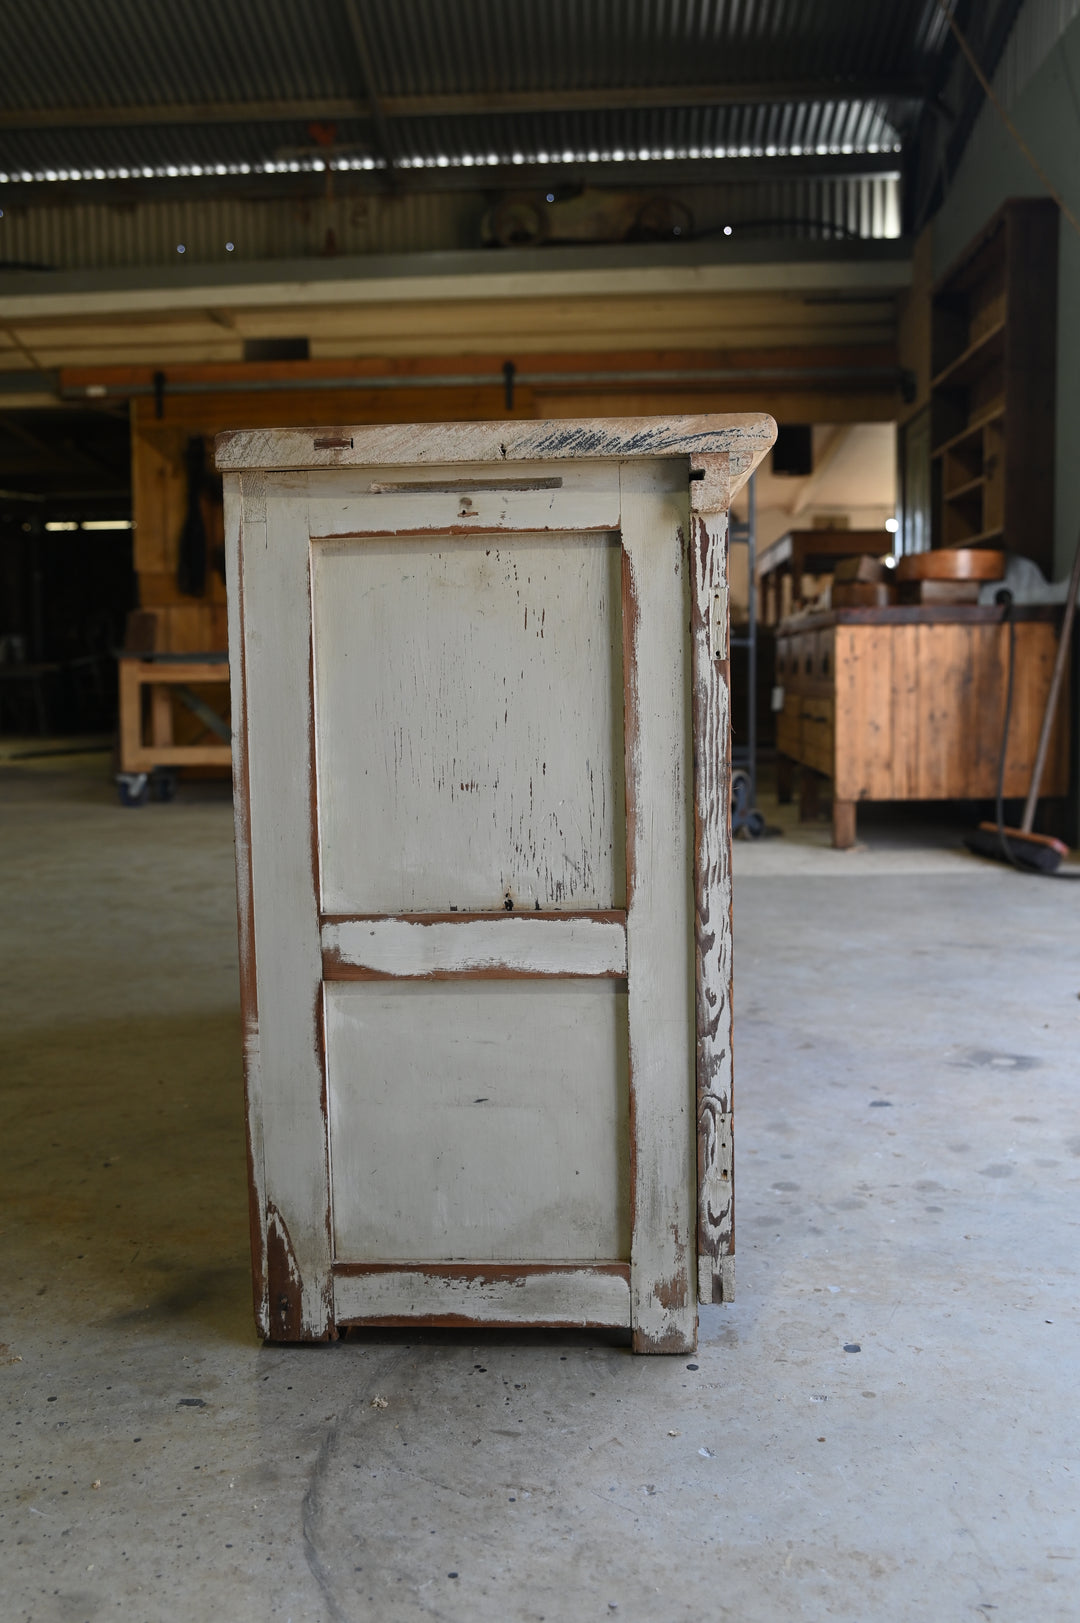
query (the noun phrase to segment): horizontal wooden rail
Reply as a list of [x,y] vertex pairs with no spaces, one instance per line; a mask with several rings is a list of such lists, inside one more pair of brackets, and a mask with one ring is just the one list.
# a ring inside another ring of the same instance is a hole
[[465,976],[497,978],[524,976],[586,977],[625,976],[627,969],[625,913],[563,914],[455,914],[390,917],[323,918],[321,929],[324,979],[435,979]]

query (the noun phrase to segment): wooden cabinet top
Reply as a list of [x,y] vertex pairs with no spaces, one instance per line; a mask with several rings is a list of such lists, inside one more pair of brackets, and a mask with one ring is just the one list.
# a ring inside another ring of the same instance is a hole
[[256,429],[225,432],[216,437],[216,464],[221,473],[248,470],[278,471],[338,467],[443,466],[457,464],[505,464],[567,460],[628,460],[685,457],[695,464],[697,459],[726,455],[729,459],[728,498],[742,486],[774,442],[777,425],[764,413],[597,419],[517,420],[431,424],[356,425],[338,428]]
[[[1004,608],[996,605],[895,605],[879,607],[857,607],[805,613],[785,619],[775,630],[778,637],[840,625],[870,625],[893,626],[920,624],[995,624],[1004,621]],[[1062,604],[1041,604],[1014,607],[1012,618],[1017,621],[1056,621],[1062,613]]]

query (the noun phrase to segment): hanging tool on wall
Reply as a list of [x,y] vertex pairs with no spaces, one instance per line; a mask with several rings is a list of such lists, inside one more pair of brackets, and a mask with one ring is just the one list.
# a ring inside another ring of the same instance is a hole
[[191,436],[188,440],[185,455],[187,474],[187,509],[180,538],[177,573],[177,586],[187,596],[202,597],[205,591],[206,577],[207,532],[202,507],[202,500],[206,479],[205,441],[202,436]]
[[187,596],[200,597],[205,596],[208,559],[223,581],[225,577],[224,554],[221,532],[221,481],[207,467],[205,438],[201,435],[188,438],[185,454],[187,473],[187,507],[179,544],[177,582],[179,590]]

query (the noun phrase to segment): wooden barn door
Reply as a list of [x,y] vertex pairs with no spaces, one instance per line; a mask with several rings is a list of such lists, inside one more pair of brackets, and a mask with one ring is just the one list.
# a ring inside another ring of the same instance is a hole
[[261,1094],[262,1141],[253,1145],[257,1216],[265,1214],[264,1330],[277,1339],[320,1337],[346,1322],[628,1325],[640,1350],[682,1350],[696,1335],[695,943],[688,500],[684,462],[585,464],[245,475],[240,594],[234,594],[244,645],[240,776],[248,789],[253,972],[258,1054],[248,1070]]

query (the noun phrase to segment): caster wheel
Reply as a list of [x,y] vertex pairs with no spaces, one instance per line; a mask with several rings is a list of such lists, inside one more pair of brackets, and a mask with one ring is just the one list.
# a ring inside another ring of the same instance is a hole
[[171,771],[161,771],[153,774],[151,780],[151,789],[154,799],[160,802],[171,802],[176,796],[178,783],[176,773]]
[[763,814],[755,810],[750,814],[745,823],[746,832],[750,839],[760,839],[766,832],[766,822]]
[[149,797],[149,779],[145,773],[121,776],[117,780],[118,797],[122,806],[131,808],[145,805]]

